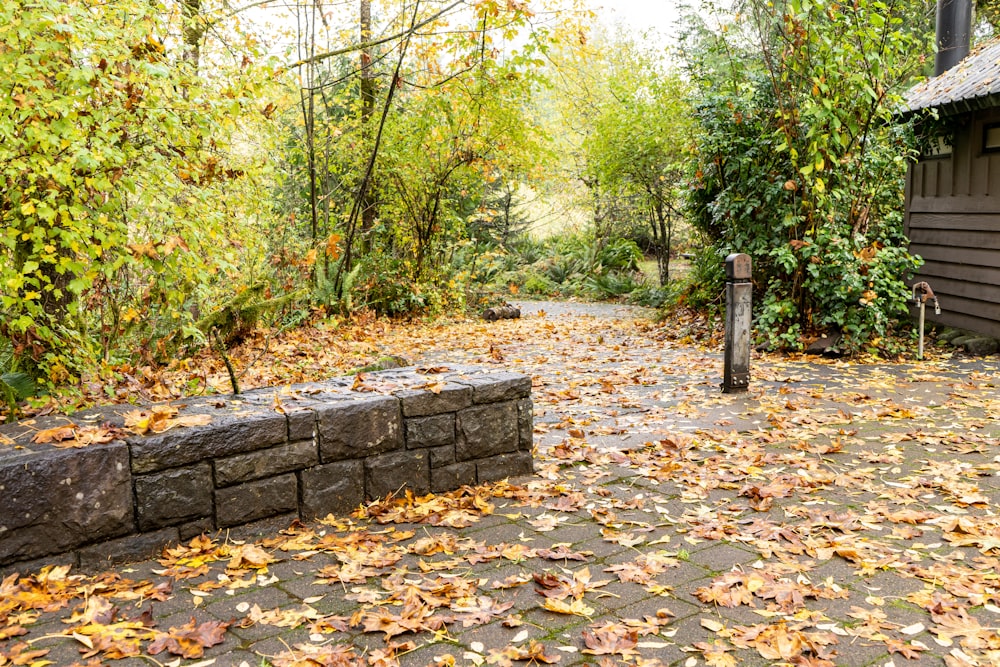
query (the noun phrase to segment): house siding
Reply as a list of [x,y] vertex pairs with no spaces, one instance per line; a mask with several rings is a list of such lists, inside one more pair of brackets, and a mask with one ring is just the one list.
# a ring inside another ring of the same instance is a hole
[[1000,108],[971,112],[959,117],[959,131],[953,142],[952,156],[922,159],[910,168],[906,192],[906,231],[910,240],[910,251],[926,260],[916,279],[928,282],[940,300],[942,315],[927,314],[928,319],[944,324],[1000,337],[1000,153],[982,151],[984,126],[1000,122]]

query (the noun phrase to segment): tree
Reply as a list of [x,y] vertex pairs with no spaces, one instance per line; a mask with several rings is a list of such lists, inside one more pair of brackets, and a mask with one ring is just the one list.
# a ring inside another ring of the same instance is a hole
[[[390,36],[365,39],[353,46],[361,60],[355,65],[346,46],[315,55],[303,54],[302,66],[327,62],[327,71],[307,76],[311,86],[304,92],[306,167],[322,146],[323,156],[306,182],[317,184],[310,201],[321,202],[328,221],[312,241],[314,249],[328,258],[333,247],[335,261],[317,272],[317,293],[330,305],[343,308],[365,304],[390,313],[426,305],[425,298],[405,299],[407,291],[427,292],[450,271],[446,252],[466,237],[466,225],[496,178],[515,180],[525,173],[539,147],[529,116],[524,115],[538,64],[533,55],[541,46],[536,34],[517,49],[498,49],[493,43],[508,40],[524,27],[531,11],[520,3],[479,2],[471,15],[454,12],[456,3],[442,7],[415,3],[385,28]],[[377,6],[361,6],[362,35],[371,32],[371,23],[378,23]],[[375,293],[390,286],[394,296],[384,298]],[[311,106],[314,97],[319,100],[314,112]],[[351,295],[352,287],[366,294]]]
[[818,332],[833,330],[843,333],[844,347],[853,351],[880,344],[906,310],[907,288],[905,281],[920,261],[907,253],[902,230],[902,184],[910,149],[907,128],[897,125],[893,113],[924,57],[915,47],[925,36],[925,25],[912,19],[923,11],[923,3],[865,1],[831,5],[792,0],[776,3],[748,0],[731,22],[717,31],[695,32],[688,54],[690,76],[698,89],[699,155],[692,174],[690,206],[694,222],[708,237],[715,253],[744,252],[753,256],[760,307],[757,319],[758,332],[773,347],[799,348]]
[[17,364],[58,384],[101,357],[110,358],[133,346],[152,356],[193,320],[193,313],[213,300],[211,285],[221,282],[233,287],[230,275],[242,257],[259,255],[255,229],[261,210],[244,223],[242,206],[252,162],[225,151],[233,136],[246,128],[238,117],[253,93],[251,72],[242,70],[234,80],[220,71],[210,90],[180,58],[172,58],[157,36],[171,30],[157,6],[125,1],[43,0],[5,3],[0,11],[0,62],[11,92],[0,100],[0,213],[4,230],[0,243],[0,281],[4,286],[1,335],[13,346]]
[[597,100],[591,134],[583,141],[590,182],[602,184],[604,196],[626,201],[633,214],[648,219],[658,264],[660,283],[665,286],[669,279],[669,261],[674,222],[681,209],[680,187],[690,150],[690,139],[693,128],[690,110],[687,105],[688,87],[678,74],[665,69],[664,54],[642,49],[630,38],[620,35],[607,51],[607,62],[601,69],[607,94]]

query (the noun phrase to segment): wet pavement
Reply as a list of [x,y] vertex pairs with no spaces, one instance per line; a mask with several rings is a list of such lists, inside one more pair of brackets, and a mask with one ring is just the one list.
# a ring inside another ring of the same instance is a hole
[[754,357],[750,392],[726,396],[720,392],[721,353],[673,342],[646,311],[612,304],[521,303],[522,319],[465,326],[420,343],[418,364],[477,363],[531,374],[535,406],[536,474],[488,487],[396,505],[378,503],[359,515],[303,524],[278,520],[176,547],[159,559],[88,574],[60,571],[25,573],[0,587],[0,667],[37,650],[52,664],[384,665],[627,664],[650,665],[996,665],[1000,656],[1000,360],[959,358],[939,353],[929,361],[872,365],[813,358]]

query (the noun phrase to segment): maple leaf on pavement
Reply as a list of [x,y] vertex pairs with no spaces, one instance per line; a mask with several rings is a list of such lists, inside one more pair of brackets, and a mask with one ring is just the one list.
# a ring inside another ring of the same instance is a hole
[[587,648],[581,651],[586,654],[597,655],[618,655],[625,656],[637,654],[636,647],[638,643],[638,634],[636,630],[626,626],[609,622],[593,628],[593,632],[585,629],[582,634]]
[[973,649],[984,648],[996,636],[991,628],[984,628],[976,618],[971,616],[965,608],[960,608],[955,611],[948,611],[944,613],[936,613],[932,610],[932,619],[936,624],[931,632],[940,638],[949,640],[955,637],[965,637],[962,641],[963,647]]
[[694,591],[694,595],[703,602],[718,604],[725,607],[737,607],[744,604],[753,606],[754,591],[759,590],[764,582],[763,578],[756,573],[746,574],[734,571],[719,576],[708,586],[700,587]]
[[764,659],[773,660],[791,661],[797,664],[812,656],[825,660],[829,657],[827,646],[839,642],[832,633],[808,633],[789,627],[784,621],[771,625],[762,624],[749,627],[738,626],[734,630],[730,639],[739,648],[754,648]]
[[635,630],[636,630],[639,636],[654,635],[659,633],[663,627],[667,625],[673,620],[674,616],[673,612],[666,608],[658,609],[655,616],[646,615],[642,620],[636,619],[622,619],[621,623]]
[[69,618],[63,620],[64,623],[71,624],[92,624],[105,625],[113,623],[118,610],[107,598],[99,596],[92,596],[87,599],[83,609],[79,609],[72,614]]
[[20,642],[11,646],[8,652],[5,653],[0,646],[0,666],[9,665],[44,665],[53,664],[48,660],[40,660],[49,653],[49,649],[43,649],[31,650],[30,645],[24,642]]
[[921,651],[926,651],[928,647],[915,645],[899,639],[887,638],[885,641],[889,654],[898,653],[909,659],[919,659]]
[[587,605],[582,599],[574,599],[570,603],[560,599],[550,598],[546,598],[541,605],[545,609],[559,614],[574,615],[590,618],[593,614],[595,610]]
[[492,649],[486,660],[487,664],[503,667],[509,667],[515,662],[522,662],[526,661],[538,664],[557,664],[561,659],[561,655],[547,653],[544,645],[532,639],[527,647],[509,646],[502,649]]
[[249,569],[266,570],[268,564],[276,562],[276,558],[256,545],[252,544],[243,544],[231,548],[231,559],[227,566],[228,570]]
[[247,613],[246,617],[240,622],[239,627],[247,628],[257,624],[263,624],[278,627],[289,627],[294,628],[310,621],[316,621],[322,619],[322,614],[310,606],[303,604],[296,608],[288,609],[275,608],[269,611],[264,611],[257,604],[253,604]]
[[171,627],[169,632],[160,634],[147,648],[147,652],[151,655],[156,655],[164,650],[187,659],[198,658],[204,656],[204,649],[223,643],[225,636],[225,632],[231,623],[219,621],[207,621],[200,624],[193,617],[188,623],[180,627]]
[[273,657],[269,658],[269,662],[275,667],[362,667],[368,663],[358,655],[352,646],[345,644],[328,644],[322,645],[300,644],[295,646],[294,650],[290,650]]
[[455,621],[460,621],[465,628],[488,623],[495,618],[503,615],[514,606],[514,601],[500,602],[487,596],[479,596],[474,600],[453,604],[450,609],[455,613]]
[[550,548],[535,549],[535,556],[554,561],[563,560],[586,561],[588,557],[593,555],[593,552],[587,551],[574,552],[570,550],[566,544],[557,544]]
[[700,642],[693,644],[694,648],[701,652],[706,664],[710,667],[735,667],[739,664],[736,658],[728,653],[733,649],[717,640],[710,644],[706,642]]

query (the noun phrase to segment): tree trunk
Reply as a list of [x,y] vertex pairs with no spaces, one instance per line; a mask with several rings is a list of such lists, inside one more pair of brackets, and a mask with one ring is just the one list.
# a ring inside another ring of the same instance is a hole
[[182,59],[191,65],[193,71],[197,73],[200,60],[200,45],[204,32],[204,28],[201,18],[201,0],[183,0],[181,4],[183,19],[183,44]]
[[[375,80],[371,47],[366,47],[361,50],[360,57],[361,76],[360,81],[361,123],[361,133],[364,146],[369,147],[372,142],[372,123],[375,107]],[[371,186],[364,191],[361,203],[361,219],[362,247],[366,254],[371,248],[370,232],[374,226],[376,214],[376,203]],[[371,41],[371,0],[360,0],[360,43],[365,44]]]
[[672,220],[670,212],[658,198],[651,207],[650,222],[652,231],[657,262],[660,285],[665,287],[669,281],[669,264],[672,240]]
[[[666,215],[665,228],[666,240],[664,252],[664,257],[661,274],[660,273],[661,286],[665,286],[669,283],[670,257],[672,249],[672,239],[673,225],[670,211],[668,210]],[[661,227],[665,223],[661,222]]]

